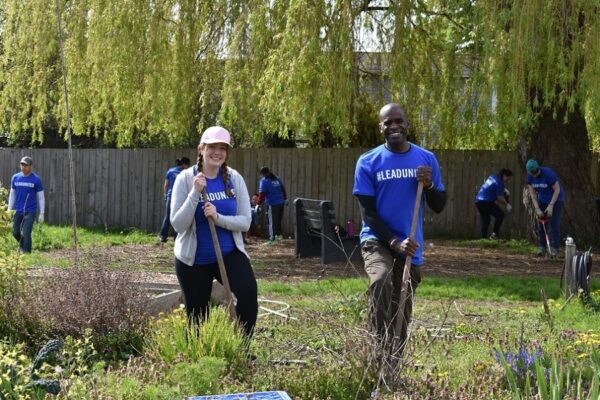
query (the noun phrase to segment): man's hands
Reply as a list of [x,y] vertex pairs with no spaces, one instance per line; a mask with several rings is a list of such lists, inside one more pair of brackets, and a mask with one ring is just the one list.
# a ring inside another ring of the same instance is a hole
[[431,189],[433,185],[432,180],[432,168],[429,166],[419,166],[417,169],[417,181],[423,182],[423,185],[424,189]]
[[535,214],[537,218],[543,218],[544,216],[544,211],[543,213],[539,207],[536,207],[535,210]]
[[419,247],[418,243],[409,237],[402,241],[395,238],[392,239],[389,244],[391,249],[396,252],[402,254],[413,257],[416,253],[416,251]]
[[38,223],[44,223],[44,213],[40,213],[38,217]]
[[551,218],[553,213],[553,204],[548,204],[547,208],[546,206],[545,214],[547,218]]
[[507,212],[510,213],[512,211],[512,207],[511,204],[507,203],[505,207]]

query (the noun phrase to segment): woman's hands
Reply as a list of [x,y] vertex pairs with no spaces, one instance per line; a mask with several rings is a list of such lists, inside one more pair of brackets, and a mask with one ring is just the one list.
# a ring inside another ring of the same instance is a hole
[[[211,202],[206,201],[203,207],[205,218],[210,218],[215,222],[217,221],[218,215],[216,207]],[[201,193],[205,190],[206,186],[206,179],[205,175],[200,171],[194,178],[193,182],[195,190]]]
[[197,190],[201,194],[206,187],[206,179],[205,175],[201,172],[199,172],[194,178],[193,182],[195,190]]
[[215,222],[218,220],[218,215],[216,207],[212,203],[208,202],[207,201],[204,205],[203,210],[204,210],[204,214],[207,219],[210,218]]

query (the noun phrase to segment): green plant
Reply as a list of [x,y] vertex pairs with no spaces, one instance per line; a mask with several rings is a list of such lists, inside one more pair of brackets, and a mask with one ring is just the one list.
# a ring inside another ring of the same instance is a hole
[[44,399],[46,393],[57,394],[60,392],[61,388],[59,381],[51,369],[46,367],[48,362],[52,362],[53,357],[62,349],[63,342],[59,340],[52,340],[40,349],[32,361],[25,355],[25,349],[23,344],[11,344],[4,341],[0,341],[0,398],[5,399]]
[[191,395],[201,393],[206,395],[219,393],[222,386],[220,383],[227,372],[227,362],[224,358],[212,357],[203,357],[195,362],[183,362],[172,365],[166,373],[166,381],[171,386],[179,387],[182,393]]
[[9,299],[15,296],[24,281],[25,273],[23,266],[20,262],[15,242],[12,237],[12,222],[13,212],[8,210],[7,203],[7,193],[0,181],[0,298],[5,298]]
[[202,322],[199,327],[194,324],[189,324],[184,310],[180,308],[158,320],[154,321],[149,331],[151,332],[146,345],[146,354],[156,360],[164,361],[168,364],[181,360],[196,362],[207,356],[225,359],[229,365],[235,365],[246,358],[246,350],[247,344],[238,324],[230,319],[228,315],[222,307],[213,307],[207,320]]
[[532,371],[535,375],[535,379],[528,374],[521,383],[518,374],[501,353],[500,358],[505,371],[511,394],[514,400],[529,399],[552,400],[572,399],[581,400],[596,400],[600,398],[600,355],[596,352],[596,358],[590,367],[592,371],[591,381],[587,381],[581,371],[576,380],[572,379],[571,368],[554,355],[551,360],[550,367],[546,367],[539,357],[533,356],[533,361],[530,366]]

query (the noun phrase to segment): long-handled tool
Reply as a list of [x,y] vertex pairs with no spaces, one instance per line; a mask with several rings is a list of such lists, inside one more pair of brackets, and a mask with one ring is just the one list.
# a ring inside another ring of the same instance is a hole
[[[211,236],[213,242],[214,248],[217,258],[218,265],[221,277],[226,296],[228,300],[227,307],[229,313],[232,320],[236,320],[236,313],[234,305],[235,303],[234,298],[229,282],[225,266],[222,255],[222,253],[218,239],[215,224],[212,218],[207,218],[208,220]],[[206,202],[207,197],[208,199],[206,188],[202,191],[203,198]]]
[[[408,330],[408,321],[405,321],[406,316],[404,314],[407,298],[407,294],[409,289],[410,275],[410,270],[412,262],[412,256],[407,255],[405,261],[402,280],[402,286],[400,295],[399,306],[395,327],[395,332],[400,333],[400,337],[405,338],[404,329]],[[411,239],[415,239],[415,237],[423,189],[423,183],[419,180],[412,218],[410,234]]]
[[542,226],[544,233],[547,247],[545,248],[547,249],[546,254],[545,254],[547,258],[551,258],[551,247],[547,229],[546,225],[548,221],[546,218],[540,218],[539,217],[538,222]]

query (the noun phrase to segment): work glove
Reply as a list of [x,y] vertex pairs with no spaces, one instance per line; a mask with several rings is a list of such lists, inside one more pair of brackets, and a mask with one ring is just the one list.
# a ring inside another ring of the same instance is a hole
[[504,190],[504,194],[505,196],[509,196],[510,194],[509,190],[505,188]]
[[553,213],[553,206],[554,205],[550,204],[546,207],[545,213],[548,218],[551,218]]
[[535,214],[537,218],[543,218],[544,216],[544,211],[543,213],[539,207],[536,207],[535,210]]
[[43,223],[44,221],[44,213],[40,213],[38,217],[38,223]]
[[512,210],[512,208],[511,204],[507,203],[505,209],[506,207],[506,210],[509,214]]

